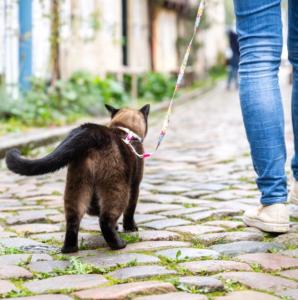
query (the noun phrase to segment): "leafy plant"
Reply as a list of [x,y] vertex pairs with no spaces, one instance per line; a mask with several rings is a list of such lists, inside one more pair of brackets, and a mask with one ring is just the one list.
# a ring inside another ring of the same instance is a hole
[[61,124],[68,123],[73,121],[82,115],[98,115],[103,109],[104,103],[110,103],[120,106],[128,102],[129,98],[122,85],[112,78],[103,79],[98,76],[92,75],[86,72],[76,72],[67,80],[57,80],[54,86],[50,86],[48,82],[39,78],[31,78],[31,90],[22,94],[16,99],[10,98],[2,91],[0,94],[1,99],[0,103],[0,118],[10,120],[16,119],[29,126],[33,125],[44,126],[55,124]]
[[139,79],[139,97],[155,101],[161,101],[165,99],[166,98],[170,98],[174,90],[175,84],[175,80],[169,76],[161,73],[155,73],[149,72],[151,73],[147,73]]

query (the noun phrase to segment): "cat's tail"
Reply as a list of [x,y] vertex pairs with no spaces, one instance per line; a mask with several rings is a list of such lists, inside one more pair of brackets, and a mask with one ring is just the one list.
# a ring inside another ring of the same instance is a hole
[[99,146],[101,138],[95,133],[91,131],[84,125],[71,131],[71,132],[57,147],[53,152],[42,158],[33,160],[28,159],[21,157],[20,151],[16,149],[12,149],[6,153],[6,162],[8,169],[18,174],[23,175],[31,176],[44,174],[56,171],[66,166],[77,157],[79,157],[91,148]]

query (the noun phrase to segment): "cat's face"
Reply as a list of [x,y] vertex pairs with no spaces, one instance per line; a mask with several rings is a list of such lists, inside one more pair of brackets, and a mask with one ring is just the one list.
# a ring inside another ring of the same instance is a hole
[[147,132],[147,127],[148,127],[147,123],[148,117],[150,110],[150,105],[148,104],[139,109],[139,110],[129,108],[117,109],[109,105],[105,105],[107,109],[111,115],[111,121],[110,125],[127,127],[128,128],[134,131],[143,138],[144,138]]

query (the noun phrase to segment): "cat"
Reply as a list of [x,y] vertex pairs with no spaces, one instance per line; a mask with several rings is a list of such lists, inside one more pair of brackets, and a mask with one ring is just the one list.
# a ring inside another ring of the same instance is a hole
[[12,149],[6,153],[6,162],[8,169],[18,174],[30,176],[44,174],[56,171],[61,168],[68,166],[64,198],[64,204],[66,223],[66,231],[64,244],[61,250],[64,254],[78,251],[78,234],[81,219],[85,213],[99,217],[99,222],[102,234],[109,247],[114,250],[124,248],[126,243],[119,235],[117,231],[117,221],[123,213],[123,227],[125,231],[138,231],[137,225],[134,220],[134,215],[139,194],[139,187],[143,176],[144,160],[136,156],[130,147],[123,141],[129,132],[134,137],[131,144],[138,153],[144,153],[144,148],[142,143],[147,133],[148,125],[147,121],[151,105],[147,104],[138,110],[128,108],[118,109],[105,105],[111,116],[111,122],[106,126],[89,123],[84,124],[74,129],[70,133],[57,147],[53,152],[42,158],[33,160],[23,158],[17,149]]

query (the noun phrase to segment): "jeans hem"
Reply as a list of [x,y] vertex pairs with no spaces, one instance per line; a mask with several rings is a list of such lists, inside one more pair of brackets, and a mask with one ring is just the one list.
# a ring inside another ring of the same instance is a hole
[[286,203],[287,201],[287,197],[283,197],[279,198],[265,199],[261,199],[261,204],[265,206],[274,205],[272,204]]

